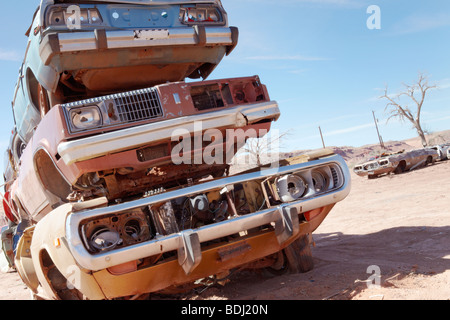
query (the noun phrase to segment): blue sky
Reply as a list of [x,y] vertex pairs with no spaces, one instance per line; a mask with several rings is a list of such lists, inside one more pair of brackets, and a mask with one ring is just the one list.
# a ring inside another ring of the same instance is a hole
[[[274,127],[281,131],[292,130],[288,140],[284,144],[287,150],[317,148],[322,146],[318,128],[321,127],[326,145],[331,146],[358,146],[378,142],[372,110],[379,120],[380,133],[385,141],[417,136],[410,124],[391,120],[386,126],[385,101],[378,99],[388,84],[389,93],[396,93],[403,89],[402,83],[414,83],[420,71],[428,74],[431,83],[440,84],[440,90],[431,91],[423,108],[423,126],[430,131],[450,130],[450,1],[414,1],[392,0],[388,1],[318,0],[280,0],[276,1],[260,0],[224,0],[224,4],[229,14],[230,24],[240,27],[240,42],[237,48],[216,70],[214,77],[228,77],[258,74],[267,86],[272,99],[278,101],[283,115]],[[367,9],[370,5],[377,5],[381,11],[381,30],[369,30],[366,23],[368,18]]]
[[[408,123],[393,121],[386,124],[385,101],[378,99],[387,84],[391,93],[395,93],[402,89],[402,84],[415,82],[419,71],[428,74],[430,81],[439,85],[440,89],[431,92],[423,108],[423,126],[430,131],[450,130],[450,0],[415,1],[397,0],[271,0],[222,0],[231,24],[240,28],[240,40],[238,46],[230,56],[226,57],[209,79],[258,75],[267,86],[272,99],[278,101],[283,115],[273,127],[281,131],[290,130],[291,134],[284,144],[286,151],[318,148],[322,146],[318,126],[322,129],[327,146],[358,146],[378,142],[372,110],[379,120],[380,131],[385,141],[409,138],[417,135]],[[0,102],[3,108],[0,119],[0,148],[5,151],[13,125],[11,101],[27,39],[24,35],[39,0],[22,0],[18,2],[7,1],[3,3],[0,35],[3,40],[0,46]],[[368,30],[366,22],[371,15],[365,12],[370,5],[377,5],[381,11],[381,30]]]

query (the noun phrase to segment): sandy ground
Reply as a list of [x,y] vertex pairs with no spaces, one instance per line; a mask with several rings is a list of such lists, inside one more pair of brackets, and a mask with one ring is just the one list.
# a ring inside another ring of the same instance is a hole
[[[201,293],[191,293],[187,295],[172,297],[176,299],[215,300],[219,299],[242,300],[317,300],[321,299],[344,300],[450,300],[450,161],[436,163],[430,166],[400,175],[390,175],[373,180],[352,176],[352,190],[349,196],[335,207],[313,236],[315,243],[313,250],[315,268],[308,273],[273,276],[266,272],[257,273],[243,272],[233,275],[230,282],[223,287],[211,287]],[[0,300],[29,299],[29,294],[16,273],[0,274]],[[380,281],[377,287],[376,271],[380,272]],[[368,284],[376,285],[369,288]]]
[[[221,288],[210,288],[200,295],[188,297],[195,299],[300,300],[317,299],[352,300],[446,300],[450,298],[450,160],[399,175],[391,175],[372,180],[352,175],[352,190],[349,196],[335,207],[313,236],[315,243],[313,250],[315,268],[308,273],[273,276],[266,274],[243,273],[234,277],[232,282]],[[375,278],[379,269],[380,275],[378,287]]]

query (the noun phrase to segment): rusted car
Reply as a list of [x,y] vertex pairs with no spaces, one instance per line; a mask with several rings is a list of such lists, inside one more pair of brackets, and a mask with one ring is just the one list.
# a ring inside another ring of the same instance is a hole
[[[66,2],[43,1],[29,36],[42,37],[39,45],[31,39],[27,59],[64,65],[71,64],[72,85],[83,90],[62,89],[46,87],[36,75],[37,87],[45,87],[34,102],[31,96],[20,96],[39,116],[28,135],[22,135],[31,124],[16,109],[25,108],[15,99],[13,112],[18,125],[7,153],[8,164],[4,203],[21,233],[12,258],[16,269],[34,296],[47,299],[98,299],[139,298],[155,292],[172,292],[223,280],[234,270],[265,268],[274,272],[310,270],[313,266],[309,244],[310,235],[322,222],[336,203],[344,199],[350,191],[349,169],[341,157],[326,149],[273,163],[230,176],[230,160],[249,138],[263,138],[280,115],[278,104],[270,98],[266,87],[257,76],[192,82],[179,81],[193,74],[186,72],[174,82],[169,69],[156,72],[165,81],[150,79],[153,69],[141,82],[132,84],[129,90],[123,90],[127,80],[140,74],[133,68],[120,70],[125,76],[115,88],[114,79],[121,74],[101,73],[97,75],[107,87],[96,88],[81,80],[77,62],[90,73],[109,46],[120,39],[137,60],[149,61],[143,51],[136,52],[127,35],[134,28],[134,39],[165,52],[177,44],[166,40],[179,39],[189,29],[193,32],[186,48],[189,58],[191,46],[202,49],[213,47],[225,54],[234,48],[236,33],[226,27],[226,15],[219,1],[163,1],[144,3],[140,1],[91,1],[78,7],[87,22],[101,16],[104,23],[121,18],[128,22],[111,30],[101,24],[71,42],[75,35],[66,32],[68,18],[63,14],[71,11]],[[182,29],[153,34],[139,25],[144,10],[153,21],[164,21],[175,14]],[[66,25],[59,25],[62,31],[41,27],[40,21],[56,21],[56,17],[64,17]],[[84,66],[88,51],[95,60],[92,65]],[[64,47],[67,42],[74,59],[67,59]],[[210,43],[219,32],[222,43]],[[58,70],[58,77],[65,77],[65,68]],[[16,97],[23,92],[20,79]],[[91,37],[93,33],[97,42],[95,49]],[[125,50],[117,56],[128,54]]]
[[408,151],[402,151],[395,153],[384,153],[358,165],[354,166],[354,172],[359,176],[363,177],[367,176],[370,180],[381,175],[393,173],[398,174],[431,164],[438,159],[438,154],[436,150],[429,148],[424,148]]

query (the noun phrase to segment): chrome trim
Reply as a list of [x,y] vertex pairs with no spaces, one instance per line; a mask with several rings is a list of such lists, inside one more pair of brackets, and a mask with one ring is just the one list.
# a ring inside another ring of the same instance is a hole
[[[180,27],[178,28],[161,28],[168,31],[168,36],[163,38],[157,37],[153,39],[142,39],[137,36],[136,30],[124,30],[106,31],[107,49],[114,49],[140,47],[165,46],[188,45],[197,45],[199,41],[197,33],[193,27]],[[82,32],[58,33],[59,46],[60,53],[94,50],[98,48],[96,35],[94,31],[86,31]],[[213,27],[205,26],[206,41],[205,45],[223,45],[227,46],[233,44],[232,31],[230,27]],[[147,29],[146,31],[150,31],[153,29]]]
[[[70,251],[79,265],[88,270],[97,271],[117,265],[166,252],[178,250],[184,246],[183,237],[188,234],[195,233],[201,243],[216,239],[274,222],[279,224],[285,217],[282,211],[289,212],[296,209],[299,214],[305,212],[341,201],[349,194],[351,183],[349,170],[343,158],[338,155],[334,155],[325,158],[279,168],[266,169],[262,171],[239,175],[208,182],[183,189],[160,194],[154,196],[112,206],[73,213],[68,216],[66,222],[66,237]],[[99,218],[105,215],[119,214],[134,209],[184,196],[190,196],[234,184],[292,173],[301,170],[311,170],[327,164],[339,167],[341,172],[341,186],[319,195],[284,204],[243,216],[239,216],[229,220],[209,225],[193,230],[187,230],[128,247],[93,255],[88,252],[84,245],[80,231],[80,226],[83,221]]]
[[[147,144],[153,142],[171,138],[175,129],[184,129],[192,133],[198,131],[197,124],[201,122],[201,129],[205,130],[217,128],[240,128],[259,120],[270,119],[277,120],[280,114],[280,111],[276,102],[272,101],[247,105],[242,105],[206,113],[160,121],[153,123],[136,126],[70,141],[63,142],[59,144],[57,149],[59,154],[67,165],[77,162],[91,159],[128,149],[136,148]],[[248,114],[253,121],[248,121],[247,116]],[[262,109],[266,111],[261,112]]]

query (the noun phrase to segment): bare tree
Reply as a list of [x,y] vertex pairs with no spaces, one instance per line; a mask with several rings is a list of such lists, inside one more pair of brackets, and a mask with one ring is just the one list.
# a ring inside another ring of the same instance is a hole
[[[388,100],[385,110],[390,114],[388,121],[393,118],[397,118],[403,121],[407,120],[412,123],[413,127],[417,132],[421,140],[424,147],[428,145],[425,135],[425,131],[422,129],[421,120],[421,114],[423,105],[426,97],[429,90],[437,88],[437,85],[429,85],[427,76],[422,73],[419,73],[417,81],[411,85],[403,84],[406,90],[395,95],[390,95],[389,96],[387,86],[384,93],[385,94],[379,98]],[[401,104],[401,99],[405,95],[413,104],[414,106],[412,110],[407,104]]]
[[277,135],[271,135],[270,137],[267,135],[262,138],[252,138],[248,140],[246,144],[241,151],[248,153],[254,157],[256,161],[256,166],[261,166],[263,163],[262,157],[272,152],[279,152],[280,143],[282,139],[289,135],[289,129],[288,131],[281,133]]

